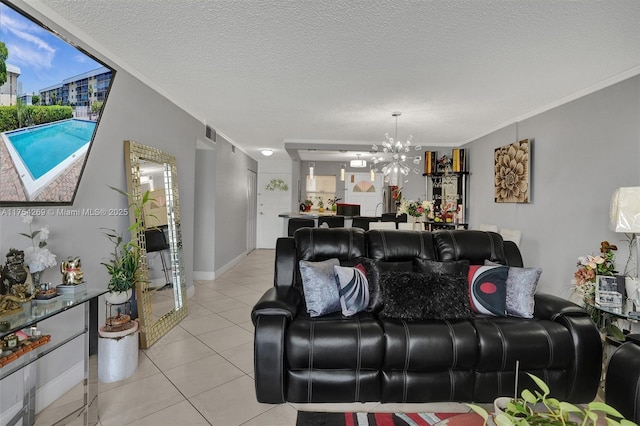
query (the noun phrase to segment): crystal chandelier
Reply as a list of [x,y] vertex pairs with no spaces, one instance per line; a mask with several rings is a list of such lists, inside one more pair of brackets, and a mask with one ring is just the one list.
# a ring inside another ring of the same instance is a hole
[[[385,177],[385,181],[392,185],[399,185],[400,177],[404,177],[404,183],[409,182],[406,178],[409,174],[411,170],[411,166],[406,162],[411,159],[414,165],[418,165],[422,159],[421,155],[410,157],[412,136],[410,134],[406,141],[402,142],[398,139],[397,132],[397,125],[398,117],[402,114],[399,112],[395,112],[391,114],[396,120],[395,138],[390,136],[388,132],[385,134],[386,140],[382,142],[382,152],[380,153],[378,145],[373,144],[372,149],[374,152],[373,162],[376,167],[375,171],[378,171],[377,164],[387,162],[382,166],[381,170]],[[422,146],[418,145],[413,148],[417,151],[422,150]],[[420,170],[414,167],[412,172],[419,174]]]

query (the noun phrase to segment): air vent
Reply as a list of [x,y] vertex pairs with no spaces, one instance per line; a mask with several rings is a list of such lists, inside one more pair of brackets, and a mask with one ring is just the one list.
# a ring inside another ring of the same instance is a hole
[[233,153],[237,152],[236,151],[236,147],[233,145],[231,145],[232,154]]
[[214,142],[216,142],[216,137],[217,135],[215,129],[208,125],[206,125],[205,136],[210,140]]

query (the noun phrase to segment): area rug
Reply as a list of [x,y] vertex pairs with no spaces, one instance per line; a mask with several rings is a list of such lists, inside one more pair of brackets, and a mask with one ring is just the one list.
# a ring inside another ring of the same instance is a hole
[[414,426],[483,426],[483,419],[475,413],[382,413],[348,412],[342,413],[310,412],[298,411],[296,426]]

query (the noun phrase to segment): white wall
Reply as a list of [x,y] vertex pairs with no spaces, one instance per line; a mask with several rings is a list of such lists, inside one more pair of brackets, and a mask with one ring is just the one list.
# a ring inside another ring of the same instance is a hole
[[[525,265],[542,267],[543,271],[538,290],[566,297],[570,297],[570,286],[578,256],[598,253],[601,241],[606,240],[619,246],[616,262],[621,270],[624,266],[628,251],[622,235],[608,230],[608,210],[612,193],[620,186],[639,186],[640,180],[640,77],[634,77],[566,104],[504,128],[468,144],[471,175],[469,179],[470,188],[469,221],[473,227],[481,223],[492,223],[501,227],[516,228],[522,231],[521,249]],[[496,148],[524,138],[534,139],[532,158],[532,204],[496,204],[493,200],[493,152]]]

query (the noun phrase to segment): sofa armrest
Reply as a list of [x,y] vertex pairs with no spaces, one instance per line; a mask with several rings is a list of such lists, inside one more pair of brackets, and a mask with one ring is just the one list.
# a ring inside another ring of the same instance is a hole
[[541,293],[535,293],[535,303],[534,318],[553,320],[559,315],[572,316],[588,316],[587,311],[583,308],[568,300],[557,296]]
[[251,318],[255,326],[258,316],[283,316],[288,322],[296,317],[299,308],[300,298],[300,294],[298,290],[290,287],[282,288],[272,287],[266,291],[260,299],[252,309]]
[[564,326],[570,333],[575,357],[573,363],[567,370],[567,393],[566,400],[576,403],[588,403],[595,398],[600,383],[602,363],[602,348],[601,337],[595,324],[585,309],[563,298],[547,294],[535,294],[535,307],[534,318],[541,320],[549,320]]
[[254,376],[256,396],[257,400],[262,403],[285,403],[285,376],[286,372],[285,359],[285,338],[288,325],[297,315],[301,298],[297,289],[290,287],[283,288],[271,287],[260,299],[253,308],[251,315],[254,326]]
[[284,287],[293,287],[295,282],[295,276],[297,265],[295,243],[293,237],[282,237],[277,239],[276,244],[275,268],[274,279],[274,285],[279,288]]

